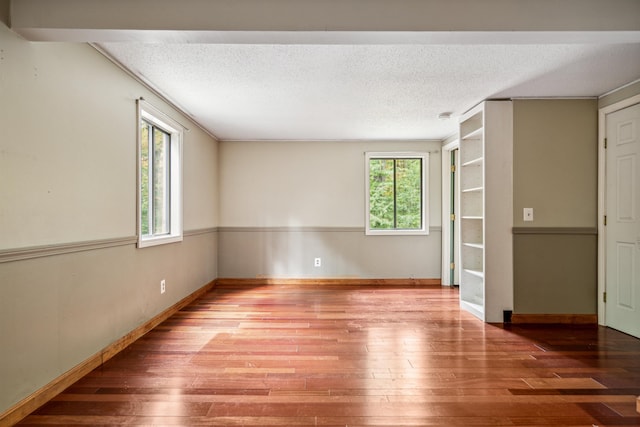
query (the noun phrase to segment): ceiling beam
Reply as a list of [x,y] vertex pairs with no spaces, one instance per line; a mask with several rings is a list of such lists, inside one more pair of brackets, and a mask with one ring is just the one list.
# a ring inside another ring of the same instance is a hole
[[234,33],[247,37],[247,43],[252,41],[251,34],[269,32],[280,36],[285,44],[295,39],[291,34],[315,34],[310,41],[334,38],[338,42],[344,38],[357,38],[358,33],[377,33],[400,34],[410,38],[420,34],[427,34],[437,42],[442,35],[509,33],[531,33],[568,34],[578,39],[596,34],[607,35],[618,35],[625,40],[636,41],[640,30],[640,1],[633,0],[350,0],[32,0],[11,0],[10,27],[29,40],[58,41],[170,41],[185,42],[214,40],[223,41]]

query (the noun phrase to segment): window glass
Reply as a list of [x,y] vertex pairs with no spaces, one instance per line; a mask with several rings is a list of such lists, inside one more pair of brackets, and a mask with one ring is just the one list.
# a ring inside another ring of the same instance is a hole
[[140,110],[139,153],[139,247],[182,240],[182,233],[181,214],[182,210],[181,189],[181,144],[182,130],[168,119],[147,105],[142,104]]
[[426,234],[428,230],[426,220],[427,216],[426,207],[426,185],[425,181],[427,166],[428,153],[408,153],[404,154],[396,153],[367,153],[367,234]]

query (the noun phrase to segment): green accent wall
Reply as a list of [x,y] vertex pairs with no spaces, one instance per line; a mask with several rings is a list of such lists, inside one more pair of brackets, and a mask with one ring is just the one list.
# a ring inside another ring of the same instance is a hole
[[[597,133],[598,107],[596,99],[547,99],[543,100],[514,100],[514,227],[595,227],[597,212]],[[534,208],[534,222],[523,222],[523,211],[525,207]]]
[[[597,99],[547,99],[543,100],[514,100],[514,314],[595,314],[597,310],[597,152],[597,123],[598,103]],[[525,207],[534,209],[534,222],[523,222],[523,211]]]
[[597,238],[596,234],[514,234],[514,312],[520,314],[597,314]]

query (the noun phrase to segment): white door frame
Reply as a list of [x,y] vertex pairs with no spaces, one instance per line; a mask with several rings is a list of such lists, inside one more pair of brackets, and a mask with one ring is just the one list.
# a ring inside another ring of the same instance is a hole
[[640,103],[640,95],[637,95],[599,109],[599,118],[598,125],[599,129],[598,144],[598,250],[598,275],[597,279],[598,319],[600,325],[606,326],[605,307],[603,296],[606,289],[605,273],[606,264],[605,260],[606,250],[606,228],[604,225],[604,217],[606,210],[606,199],[605,195],[606,183],[606,152],[604,146],[604,142],[606,135],[606,115],[631,106]]
[[[442,173],[442,216],[442,250],[441,284],[444,286],[452,286],[450,278],[450,263],[449,256],[451,249],[450,245],[451,239],[451,226],[449,218],[451,214],[450,210],[451,202],[451,161],[450,152],[459,148],[459,140],[455,139],[442,147],[442,153],[441,157],[442,165],[441,169]],[[454,234],[459,238],[459,231]],[[457,220],[455,223],[458,224]]]

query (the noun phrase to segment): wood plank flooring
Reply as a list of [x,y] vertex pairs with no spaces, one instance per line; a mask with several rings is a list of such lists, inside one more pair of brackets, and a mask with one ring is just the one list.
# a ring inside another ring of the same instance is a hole
[[640,426],[640,415],[636,411],[636,398],[640,393],[640,340],[609,329],[592,326],[488,326],[458,308],[458,290],[438,287],[316,286],[290,284],[255,287],[219,286],[166,321],[27,418],[21,425],[61,425],[304,426]]

